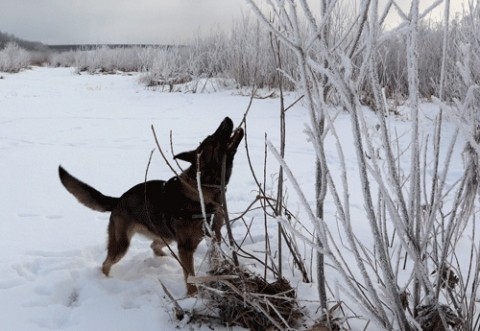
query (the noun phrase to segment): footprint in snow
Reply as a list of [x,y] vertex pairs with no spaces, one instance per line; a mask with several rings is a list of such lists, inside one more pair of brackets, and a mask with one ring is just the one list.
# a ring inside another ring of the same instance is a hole
[[46,215],[45,218],[50,219],[61,219],[65,217],[62,215]]
[[36,213],[32,213],[24,212],[22,213],[17,213],[17,217],[22,218],[32,218],[43,217],[47,219],[55,220],[56,219],[61,219],[65,217],[62,215],[54,214],[50,214],[42,216],[42,215]]
[[17,216],[21,218],[27,218],[38,217],[41,215],[34,213],[17,213]]

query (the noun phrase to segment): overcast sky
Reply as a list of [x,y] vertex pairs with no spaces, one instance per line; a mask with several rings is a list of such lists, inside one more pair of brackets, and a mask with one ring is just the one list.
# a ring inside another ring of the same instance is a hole
[[49,44],[80,43],[171,43],[192,36],[200,29],[207,30],[214,25],[225,26],[229,25],[233,18],[238,17],[244,7],[244,0],[0,0],[0,31],[13,34],[23,39],[38,41]]
[[[232,21],[250,12],[245,0],[0,0],[0,31],[13,34],[23,39],[42,42],[48,44],[80,44],[89,43],[98,44],[109,43],[160,44],[185,42],[199,31],[206,33],[214,26],[228,29]],[[462,0],[451,0],[454,10],[460,10]],[[434,0],[420,0],[421,8],[427,7]],[[407,10],[411,0],[398,0]]]

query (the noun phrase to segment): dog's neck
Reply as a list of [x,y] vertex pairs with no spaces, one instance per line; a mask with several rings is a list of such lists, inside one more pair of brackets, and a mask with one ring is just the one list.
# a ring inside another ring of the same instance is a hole
[[[199,183],[202,191],[203,200],[205,204],[220,204],[219,197],[221,193],[222,187],[221,185],[205,183]],[[185,173],[183,173],[178,176],[178,178],[184,187],[186,195],[189,199],[196,201],[200,201],[200,196],[198,188],[198,181]]]

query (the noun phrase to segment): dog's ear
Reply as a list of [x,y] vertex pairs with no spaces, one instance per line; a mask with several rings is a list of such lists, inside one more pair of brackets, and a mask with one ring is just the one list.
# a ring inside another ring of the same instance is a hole
[[192,163],[190,164],[195,164],[196,162],[197,154],[195,150],[193,151],[183,152],[178,154],[174,156],[174,159],[177,159],[182,160],[188,162]]

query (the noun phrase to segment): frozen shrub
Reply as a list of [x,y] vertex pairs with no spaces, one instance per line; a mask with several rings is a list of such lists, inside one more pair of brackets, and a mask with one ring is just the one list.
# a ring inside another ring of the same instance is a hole
[[176,46],[174,47],[165,47],[156,49],[155,53],[151,55],[149,66],[144,66],[146,72],[140,77],[140,82],[149,87],[156,86],[168,86],[171,92],[173,85],[187,82],[191,79],[192,67],[189,63],[192,59],[189,47]]
[[0,52],[0,71],[5,72],[19,72],[20,70],[29,66],[31,60],[30,55],[27,51],[20,47],[14,42],[8,42],[5,46]]
[[145,68],[145,72],[140,81],[148,86],[159,85],[168,85],[172,82],[182,82],[189,77],[193,80],[216,77],[220,78],[233,79],[237,87],[254,86],[261,88],[278,88],[281,79],[285,88],[293,89],[293,84],[282,75],[278,75],[275,54],[279,52],[282,59],[282,70],[289,76],[297,75],[295,66],[291,65],[293,61],[293,53],[287,48],[276,48],[275,43],[267,29],[258,24],[257,20],[247,16],[234,24],[229,34],[219,30],[213,30],[206,36],[196,35],[188,45],[169,47],[158,49],[153,57],[148,57],[152,60]]
[[71,51],[59,52],[55,52],[50,55],[49,60],[49,65],[55,67],[71,67],[75,65],[75,51],[69,50]]
[[150,66],[152,62],[152,47],[126,47],[112,48],[108,46],[100,46],[91,50],[87,49],[55,53],[50,57],[50,65],[56,67],[61,66],[65,67],[70,66],[76,67],[77,71],[81,72],[85,71],[91,73],[114,73],[118,71],[125,72],[139,72]]
[[[471,14],[461,17],[457,17],[449,23],[448,36],[448,48],[446,52],[445,79],[450,83],[444,86],[443,96],[445,100],[451,101],[462,96],[463,87],[462,76],[457,65],[466,53],[463,49],[464,45],[468,45],[469,49],[468,53],[472,55],[473,62],[480,52],[478,33],[480,19],[479,8],[475,8]],[[433,96],[439,96],[442,53],[443,34],[446,27],[444,22],[421,22],[418,29],[418,67],[419,93],[421,97],[426,98]],[[379,60],[377,68],[381,84],[385,89],[388,98],[397,95],[407,96],[407,67],[406,58],[401,56],[406,50],[406,38],[405,34],[395,33],[385,38],[377,51]],[[480,81],[480,74],[475,73],[477,67],[472,67],[475,81]]]

